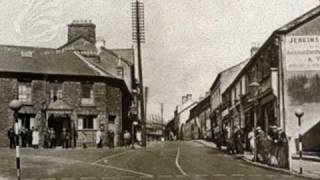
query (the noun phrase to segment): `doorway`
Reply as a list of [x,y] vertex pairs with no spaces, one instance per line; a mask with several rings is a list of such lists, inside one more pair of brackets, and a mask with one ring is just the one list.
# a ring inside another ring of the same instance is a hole
[[71,132],[71,122],[69,117],[67,116],[57,116],[51,115],[48,120],[48,128],[53,128],[55,132],[55,137],[56,137],[55,141],[55,145],[58,146],[62,146],[63,144],[62,138],[63,139],[62,135],[63,129],[66,129],[67,132]]

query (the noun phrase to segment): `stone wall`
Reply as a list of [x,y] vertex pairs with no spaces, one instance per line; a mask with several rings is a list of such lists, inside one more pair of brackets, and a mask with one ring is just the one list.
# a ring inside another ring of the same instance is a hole
[[[63,90],[63,101],[75,110],[69,117],[73,120],[76,128],[78,127],[77,123],[79,114],[84,115],[96,115],[100,125],[104,125],[105,135],[108,129],[113,130],[115,134],[114,141],[115,145],[121,145],[122,133],[123,97],[120,88],[116,87],[110,86],[103,82],[95,82],[93,86],[94,96],[94,106],[85,106],[81,105],[81,83],[76,81],[65,81],[61,86]],[[12,126],[14,122],[12,110],[8,106],[11,100],[16,99],[18,94],[18,81],[15,79],[0,78],[0,96],[1,100],[0,111],[0,146],[8,146],[7,130]],[[42,111],[50,104],[50,90],[53,84],[45,80],[32,80],[32,103],[28,105],[32,105],[34,110],[35,116],[39,116],[38,120],[35,122],[40,131],[47,125],[47,119],[45,111]],[[96,130],[82,130],[78,133],[86,132],[88,139],[88,144],[95,145],[95,138]],[[108,121],[109,115],[116,116],[115,122],[111,124]],[[41,145],[43,140],[41,137],[40,141]]]
[[0,146],[7,146],[9,145],[9,141],[7,136],[7,132],[9,128],[13,126],[14,120],[13,115],[13,111],[9,108],[9,104],[11,100],[16,98],[17,96],[17,80],[14,79],[0,78],[0,100],[1,98],[0,105]]

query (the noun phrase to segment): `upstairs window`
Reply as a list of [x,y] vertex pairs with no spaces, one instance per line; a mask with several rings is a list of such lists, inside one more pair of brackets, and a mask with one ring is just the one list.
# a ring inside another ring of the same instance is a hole
[[19,82],[18,89],[18,99],[23,102],[31,102],[32,100],[32,92],[31,83],[21,82]]
[[51,88],[50,92],[50,96],[51,102],[55,102],[57,100],[62,100],[63,96],[62,85],[62,83],[57,82],[53,82],[51,83],[50,84]]
[[93,88],[93,84],[91,83],[81,83],[81,104],[84,105],[93,105],[94,103]]

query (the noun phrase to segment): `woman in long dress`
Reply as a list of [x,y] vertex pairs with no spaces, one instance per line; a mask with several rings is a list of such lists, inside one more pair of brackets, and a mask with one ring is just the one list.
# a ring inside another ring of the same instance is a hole
[[278,160],[279,164],[277,165],[281,168],[288,168],[288,140],[286,135],[284,131],[283,130],[279,130],[279,143]]
[[37,128],[36,127],[32,133],[32,144],[34,148],[38,148],[39,146],[39,132]]

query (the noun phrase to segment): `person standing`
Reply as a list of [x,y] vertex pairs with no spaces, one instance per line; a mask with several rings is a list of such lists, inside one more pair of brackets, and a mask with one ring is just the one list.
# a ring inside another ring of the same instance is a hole
[[238,125],[237,125],[235,129],[234,136],[234,141],[236,153],[241,154],[243,154],[243,150],[242,139],[242,131]]
[[248,139],[250,146],[251,153],[255,156],[256,155],[255,153],[256,145],[255,140],[256,140],[254,131],[255,131],[253,127],[252,129],[248,134]]
[[289,167],[288,162],[288,141],[286,133],[280,128],[278,129],[279,139],[279,143],[278,160],[278,167],[283,168],[287,168]]
[[114,148],[114,133],[111,129],[108,134],[109,134],[109,139],[108,137],[109,142],[109,146],[110,148]]
[[39,132],[37,128],[36,127],[32,133],[32,144],[35,149],[39,148]]
[[24,147],[22,148],[26,147],[27,141],[27,129],[26,128],[22,126],[20,133],[21,137],[21,142],[22,140],[21,144],[22,142],[21,146],[22,145],[21,147]]
[[65,128],[63,128],[62,133],[62,148],[67,148],[67,132]]
[[49,132],[47,128],[45,128],[43,132],[44,142],[44,148],[49,148]]
[[127,130],[125,130],[124,137],[124,144],[126,148],[128,148],[130,144],[131,135],[130,134]]
[[33,139],[32,136],[34,129],[34,127],[30,128],[32,129],[29,129],[27,134],[28,140],[28,147],[32,147],[32,143]]
[[233,154],[234,149],[233,146],[234,148],[233,144],[232,131],[230,126],[228,125],[226,125],[225,129],[226,133],[226,137],[227,149],[228,153]]
[[55,138],[55,132],[53,128],[50,128],[49,130],[49,134],[50,148],[54,148],[55,146],[55,140],[56,136]]
[[8,138],[9,140],[10,148],[13,149],[15,148],[15,133],[13,129],[14,128],[10,128],[7,133]]
[[98,129],[98,131],[96,133],[96,142],[97,148],[102,148],[102,133],[100,129]]

